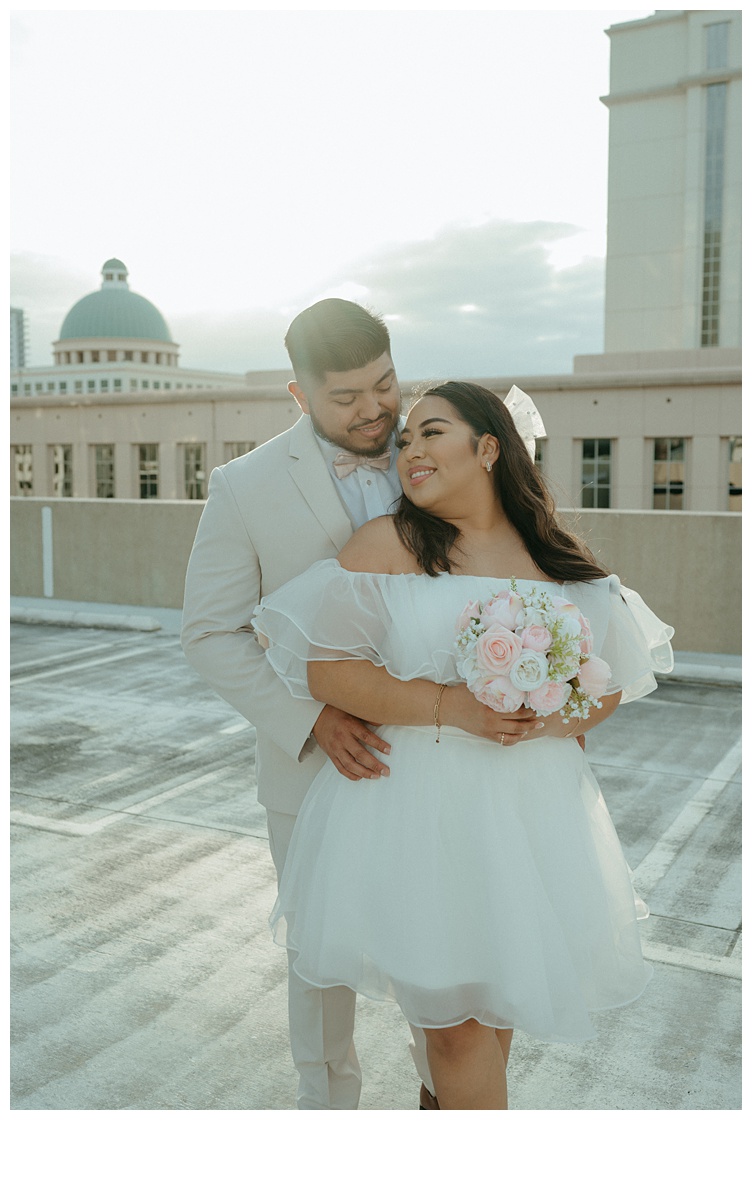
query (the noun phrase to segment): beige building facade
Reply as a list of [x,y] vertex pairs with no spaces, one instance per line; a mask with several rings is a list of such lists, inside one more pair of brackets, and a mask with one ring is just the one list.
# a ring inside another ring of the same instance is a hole
[[[577,360],[578,370],[571,375],[481,380],[502,397],[514,382],[532,395],[542,414],[548,436],[538,444],[541,463],[560,503],[567,507],[676,510],[722,512],[739,510],[741,500],[738,456],[741,443],[740,372],[733,353],[717,350],[697,353],[695,363],[667,355],[662,369],[597,371],[601,358]],[[272,372],[241,389],[155,397],[106,396],[64,404],[46,396],[37,402],[14,402],[11,413],[12,447],[11,475],[16,495],[132,499],[204,499],[210,470],[284,431],[300,414],[286,386],[290,372]]]
[[741,10],[661,10],[651,17],[610,27],[610,91],[603,101],[609,109],[608,232],[605,315],[605,352],[611,353],[741,346],[742,108],[742,59]]

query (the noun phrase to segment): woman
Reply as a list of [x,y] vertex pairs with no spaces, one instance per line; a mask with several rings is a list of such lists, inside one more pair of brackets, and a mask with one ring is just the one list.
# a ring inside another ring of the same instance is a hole
[[[328,762],[313,783],[298,819],[272,922],[276,939],[297,951],[295,970],[316,987],[343,984],[369,997],[397,1000],[411,1024],[425,1029],[429,1063],[440,1108],[507,1108],[505,1066],[514,1027],[547,1041],[581,1041],[595,1035],[588,1011],[625,1004],[639,996],[649,977],[637,934],[635,897],[615,831],[577,737],[610,716],[621,700],[636,698],[655,688],[656,646],[666,645],[673,632],[599,567],[588,550],[558,524],[552,501],[507,408],[493,393],[470,383],[446,383],[431,389],[412,406],[400,439],[399,471],[404,493],[397,514],[363,525],[336,560],[321,562],[262,602],[254,623],[272,663],[295,695],[310,695],[373,721],[394,710],[386,700],[394,680],[433,680],[432,701],[379,731],[391,747],[389,778],[351,783]],[[611,667],[611,684],[587,718],[566,722],[558,712],[537,720],[527,709],[508,715],[498,742],[471,736],[450,722],[462,689],[454,645],[458,616],[471,601],[486,601],[513,579],[520,594],[534,589],[573,602],[591,623],[594,652]],[[348,662],[365,659],[384,668],[361,696],[349,677]]]

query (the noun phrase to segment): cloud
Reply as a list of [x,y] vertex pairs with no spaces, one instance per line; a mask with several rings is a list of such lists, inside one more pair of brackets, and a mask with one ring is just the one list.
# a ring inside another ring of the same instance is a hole
[[[385,316],[392,332],[393,354],[401,377],[406,380],[442,377],[477,377],[569,373],[575,354],[598,353],[602,349],[604,260],[590,257],[557,269],[552,260],[581,230],[570,224],[543,221],[523,222],[495,220],[470,226],[451,225],[425,240],[386,246],[382,252],[351,262],[324,280],[315,294],[289,296],[286,307],[227,312],[163,312],[174,338],[181,346],[181,366],[239,373],[289,366],[283,344],[285,330],[296,312],[324,296],[340,295],[367,305]],[[57,259],[16,254],[12,270],[12,302],[27,310],[33,365],[51,362],[50,342],[57,337],[66,311],[83,295],[98,286],[98,278],[74,270]]]
[[343,288],[355,283],[361,294],[353,297],[388,316],[396,362],[403,377],[450,376],[459,377],[570,372],[574,354],[599,352],[602,348],[604,261],[591,258],[557,270],[550,260],[553,247],[580,232],[573,226],[560,223],[495,221],[471,227],[447,227],[431,240],[388,249],[378,260],[369,260],[349,269]]

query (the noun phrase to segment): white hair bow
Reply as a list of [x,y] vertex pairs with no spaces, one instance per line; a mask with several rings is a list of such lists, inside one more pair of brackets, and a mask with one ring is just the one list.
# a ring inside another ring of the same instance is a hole
[[535,459],[535,446],[536,438],[545,436],[546,431],[541,417],[531,397],[514,384],[504,399],[504,405],[508,408],[518,432],[522,438],[532,459]]

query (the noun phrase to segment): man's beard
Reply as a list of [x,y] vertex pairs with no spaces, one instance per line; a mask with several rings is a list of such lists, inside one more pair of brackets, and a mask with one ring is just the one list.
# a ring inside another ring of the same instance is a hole
[[336,440],[329,436],[320,426],[312,412],[309,412],[311,423],[314,431],[319,438],[331,445],[366,458],[377,458],[384,454],[390,443],[399,421],[400,416],[399,412],[393,415],[386,412],[382,414],[390,418],[390,423],[383,437],[378,444],[365,448],[353,444],[350,438],[357,433],[357,429],[346,435],[347,440]]

